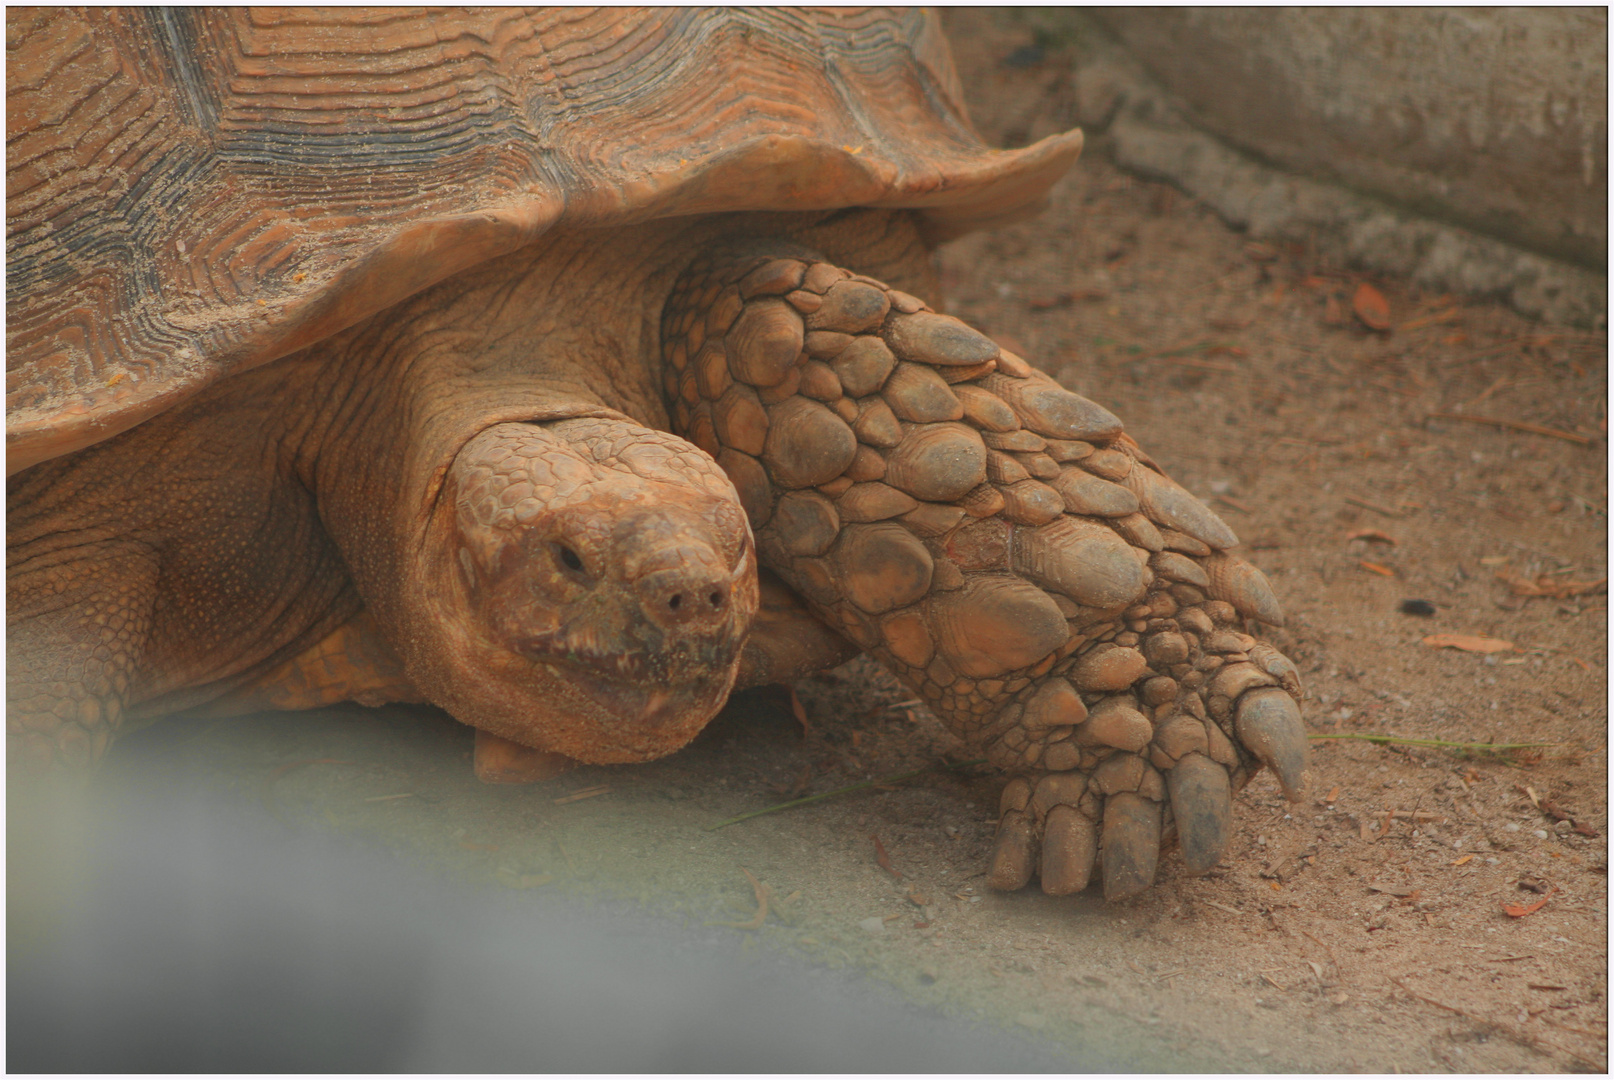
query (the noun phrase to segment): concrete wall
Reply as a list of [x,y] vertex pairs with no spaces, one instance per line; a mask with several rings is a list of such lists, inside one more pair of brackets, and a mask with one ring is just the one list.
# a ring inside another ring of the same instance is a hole
[[1111,8],[1092,12],[1171,96],[1187,121],[1268,165],[1340,185],[1397,207],[1592,270],[1607,272],[1607,11],[1603,8],[1406,8]]

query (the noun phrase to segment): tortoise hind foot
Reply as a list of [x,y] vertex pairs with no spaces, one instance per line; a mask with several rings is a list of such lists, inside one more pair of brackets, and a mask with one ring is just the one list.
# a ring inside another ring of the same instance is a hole
[[755,530],[761,561],[804,597],[814,614],[879,659],[919,693],[951,729],[1012,775],[991,877],[999,887],[1017,888],[1039,873],[1047,892],[1076,892],[1097,870],[1115,900],[1153,882],[1161,837],[1181,834],[1193,873],[1212,867],[1227,843],[1230,793],[1263,763],[1275,766],[1291,798],[1297,797],[1307,762],[1294,665],[1240,631],[1244,618],[1281,625],[1283,615],[1260,571],[1225,552],[1238,538],[1213,512],[1163,474],[1106,409],[1067,390],[956,319],[936,314],[913,297],[824,263],[788,256],[694,270],[677,287],[663,314],[664,371],[678,429],[716,458],[735,484]]

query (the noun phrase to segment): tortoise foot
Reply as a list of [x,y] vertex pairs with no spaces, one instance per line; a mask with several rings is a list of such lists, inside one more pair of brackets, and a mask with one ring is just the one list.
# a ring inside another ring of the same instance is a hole
[[1212,511],[1168,478],[1102,406],[1076,395],[956,319],[935,313],[914,297],[804,255],[786,254],[694,269],[677,286],[663,314],[664,373],[677,429],[714,457],[735,484],[756,536],[761,561],[803,597],[815,616],[876,657],[918,692],[951,729],[1012,775],[990,877],[998,888],[1019,888],[1037,873],[1049,893],[1077,892],[1098,869],[1111,900],[1133,895],[1153,882],[1162,835],[1180,834],[1191,873],[1208,871],[1227,846],[1231,793],[1263,764],[1274,768],[1290,798],[1299,798],[1307,762],[1297,674],[1288,659],[1244,632],[1249,621],[1282,625],[1283,614],[1261,571],[1226,552],[1238,539]]
[[533,749],[477,728],[475,735],[473,762],[476,778],[485,783],[510,784],[525,784],[548,780],[577,766],[579,762],[563,754]]

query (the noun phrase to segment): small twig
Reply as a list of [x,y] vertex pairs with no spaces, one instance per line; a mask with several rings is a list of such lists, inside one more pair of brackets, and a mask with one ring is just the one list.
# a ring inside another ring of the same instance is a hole
[[1344,501],[1351,504],[1380,514],[1398,520],[1404,516],[1400,511],[1393,510],[1354,496],[1345,496]]
[[1432,412],[1427,415],[1432,419],[1452,420],[1493,426],[1560,439],[1581,445],[1589,445],[1594,441],[1589,437],[1575,433],[1531,423],[1500,418],[1476,416],[1457,413]]
[[896,776],[849,785],[816,795],[790,801],[743,814],[705,827],[706,831],[713,831],[757,817],[797,807],[841,795],[882,786],[888,786],[915,778],[937,767],[947,770],[962,769],[986,763],[986,759],[976,759],[960,763],[941,763]]
[[1307,737],[1313,740],[1342,740],[1363,741],[1383,745],[1405,745],[1484,752],[1520,749],[1545,748],[1566,745],[1562,743],[1528,743],[1506,744],[1484,743],[1463,743],[1432,739],[1419,739],[1360,733],[1312,734]]
[[745,930],[761,930],[768,912],[770,890],[765,886],[744,866],[740,868],[752,886],[758,907],[757,911],[751,920],[745,922],[729,921],[716,921],[707,923],[708,926],[722,926]]
[[1426,996],[1413,990],[1398,978],[1390,975],[1390,980],[1416,999],[1465,1017],[1498,1032],[1519,1043],[1542,1052],[1557,1049],[1549,1044],[1512,1026]]

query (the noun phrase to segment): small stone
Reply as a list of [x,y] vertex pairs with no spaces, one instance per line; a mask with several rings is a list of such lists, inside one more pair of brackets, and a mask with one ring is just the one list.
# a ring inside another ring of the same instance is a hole
[[804,331],[800,316],[781,300],[766,298],[748,303],[724,339],[730,372],[737,381],[756,386],[776,386],[793,370],[802,349]]
[[1176,616],[1178,622],[1181,628],[1197,635],[1203,640],[1214,631],[1215,627],[1208,615],[1199,608],[1189,607],[1180,610]]
[[901,359],[924,363],[955,366],[975,365],[997,358],[1000,350],[995,343],[957,319],[928,312],[911,314],[897,313],[888,320],[883,335],[893,352]]
[[858,925],[860,929],[867,933],[874,935],[883,935],[886,931],[886,925],[884,921],[881,917],[875,916],[859,921]]

